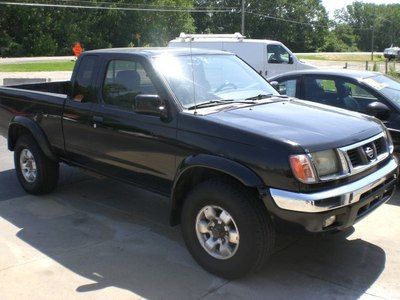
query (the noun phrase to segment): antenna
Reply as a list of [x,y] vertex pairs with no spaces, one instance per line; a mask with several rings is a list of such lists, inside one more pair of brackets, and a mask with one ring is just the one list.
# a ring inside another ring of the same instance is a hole
[[195,107],[194,115],[197,115],[197,109],[196,98],[195,83],[195,79],[194,68],[193,61],[192,46],[192,42],[194,38],[193,37],[189,37],[190,51],[191,65],[192,71],[192,75],[193,93],[194,108]]

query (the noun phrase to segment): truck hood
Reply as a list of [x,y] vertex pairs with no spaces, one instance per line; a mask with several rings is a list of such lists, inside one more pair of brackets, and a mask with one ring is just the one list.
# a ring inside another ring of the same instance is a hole
[[299,100],[291,100],[289,101],[281,101],[234,109],[208,115],[207,118],[212,121],[260,136],[299,146],[310,151],[316,151],[330,149],[345,146],[368,138],[382,132],[382,126],[380,121],[369,116],[325,105],[317,104],[312,102]]

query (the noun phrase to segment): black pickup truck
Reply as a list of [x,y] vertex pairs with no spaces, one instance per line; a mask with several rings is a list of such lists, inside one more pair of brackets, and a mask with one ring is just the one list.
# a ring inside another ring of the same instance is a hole
[[70,82],[23,85],[0,88],[0,125],[8,130],[8,149],[14,152],[16,172],[21,185],[30,194],[48,193],[56,187],[60,162],[76,166],[146,188],[170,197],[170,218],[172,226],[180,223],[187,247],[198,263],[212,273],[228,278],[239,277],[260,267],[273,250],[276,230],[302,229],[311,233],[341,230],[350,226],[390,198],[394,193],[398,172],[390,135],[380,121],[372,117],[328,106],[281,96],[254,70],[234,55],[225,52],[191,49],[147,49],[116,49],[88,51],[79,58]]

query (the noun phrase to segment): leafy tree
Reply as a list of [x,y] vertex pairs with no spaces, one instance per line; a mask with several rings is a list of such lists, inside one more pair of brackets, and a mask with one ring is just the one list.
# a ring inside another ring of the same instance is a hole
[[[1,6],[0,15],[0,50],[2,56],[60,55],[71,54],[71,45],[77,41],[82,42],[86,50],[111,47],[125,47],[129,45],[138,45],[138,41],[135,37],[135,33],[142,33],[141,45],[162,46],[182,31],[194,32],[195,28],[193,19],[189,12],[161,12],[139,11],[104,10],[73,8],[47,8],[15,6]],[[186,8],[191,8],[193,4],[192,0],[149,0],[145,3],[154,7],[167,6]],[[125,6],[133,4],[142,4],[144,1],[114,0],[114,6]],[[53,4],[65,4],[65,1],[57,1]],[[97,0],[91,0],[91,5],[97,5]],[[20,0],[20,2],[32,2],[32,0]]]
[[337,24],[333,30],[332,30],[326,35],[324,43],[318,50],[320,52],[353,52],[358,51],[357,45],[356,38],[351,27],[347,24]]
[[[248,37],[264,39],[275,39],[283,42],[288,46],[295,51],[314,51],[324,43],[324,39],[327,32],[328,18],[326,11],[320,0],[271,0],[267,1],[251,0],[246,0],[246,20],[245,33]],[[212,1],[214,0],[197,0],[197,7],[213,7],[217,8],[226,7],[237,7],[237,9],[228,13],[198,14],[194,15],[197,32],[230,33],[241,31],[241,24],[240,1],[228,0]]]
[[356,38],[357,47],[363,51],[367,51],[371,50],[372,31],[374,28],[374,43],[375,45],[374,50],[379,50],[381,51],[392,44],[400,44],[400,4],[380,5],[358,2],[354,2],[353,4],[348,6],[344,9],[335,12],[335,18],[339,24],[346,24],[351,27]]

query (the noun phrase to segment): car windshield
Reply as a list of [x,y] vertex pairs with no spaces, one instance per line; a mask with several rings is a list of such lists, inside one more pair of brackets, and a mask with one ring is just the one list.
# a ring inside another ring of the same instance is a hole
[[378,75],[373,77],[367,78],[363,80],[364,82],[373,88],[379,91],[392,101],[394,104],[400,108],[400,81],[391,77],[386,76],[382,75]]
[[165,78],[178,100],[182,103],[183,107],[188,109],[200,104],[209,102],[215,105],[237,102],[253,97],[263,98],[263,96],[274,95],[279,95],[277,91],[263,78],[245,63],[235,56],[227,54],[228,55],[195,55],[179,56],[163,55],[154,58],[153,63],[155,67]]

